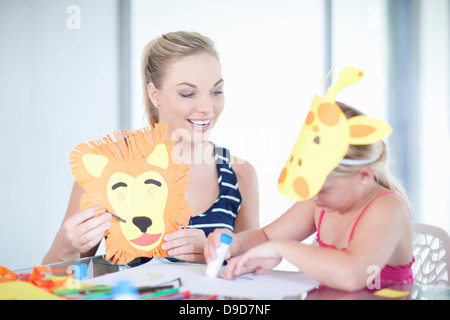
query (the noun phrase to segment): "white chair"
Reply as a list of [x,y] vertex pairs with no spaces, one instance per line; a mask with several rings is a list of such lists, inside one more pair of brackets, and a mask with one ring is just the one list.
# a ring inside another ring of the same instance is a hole
[[415,279],[415,283],[421,284],[438,285],[450,285],[450,237],[444,230],[439,227],[413,222],[413,253],[415,260],[412,268]]

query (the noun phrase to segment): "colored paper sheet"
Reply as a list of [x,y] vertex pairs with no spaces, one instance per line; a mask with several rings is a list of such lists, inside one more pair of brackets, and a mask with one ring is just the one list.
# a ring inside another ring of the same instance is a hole
[[376,297],[377,296],[388,298],[394,298],[392,299],[404,297],[410,295],[410,292],[408,291],[401,291],[387,288],[376,291],[377,292],[373,293]]
[[0,283],[0,300],[65,300],[64,298],[54,295],[50,293],[45,290],[41,289],[30,283],[21,281],[11,281],[9,282]]

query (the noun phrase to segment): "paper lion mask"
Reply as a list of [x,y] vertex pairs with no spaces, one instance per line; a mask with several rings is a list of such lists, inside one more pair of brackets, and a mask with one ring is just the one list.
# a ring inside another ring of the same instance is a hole
[[82,143],[76,146],[70,155],[71,170],[75,179],[85,190],[81,200],[80,210],[98,206],[121,218],[111,218],[111,227],[105,232],[106,259],[121,264],[129,262],[137,257],[166,257],[168,252],[161,249],[164,235],[186,227],[190,218],[190,208],[185,197],[188,181],[188,166],[172,155],[173,139],[167,137],[167,125],[156,124],[154,128],[146,127],[141,130],[133,131],[127,130],[114,132],[116,142],[109,136],[88,144]]

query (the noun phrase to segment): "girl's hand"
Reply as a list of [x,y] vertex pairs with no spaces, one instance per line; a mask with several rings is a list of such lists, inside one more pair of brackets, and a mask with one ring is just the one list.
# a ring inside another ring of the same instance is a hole
[[[207,263],[214,260],[216,257],[216,250],[220,245],[220,241],[221,235],[222,233],[226,233],[232,236],[233,236],[233,233],[228,229],[224,228],[222,229],[216,229],[212,232],[209,234],[204,247],[204,256]],[[227,259],[231,258],[231,255],[230,250],[226,253],[225,259]],[[234,242],[232,242],[233,246]],[[235,240],[234,238],[233,241]]]
[[261,274],[263,271],[272,269],[279,264],[282,258],[276,249],[276,241],[268,241],[251,249],[245,253],[230,260],[225,269],[224,278],[231,280],[235,276],[252,271],[255,274]]
[[66,251],[67,256],[77,253],[85,253],[99,244],[103,237],[106,230],[110,227],[111,223],[109,221],[112,215],[104,210],[99,210],[99,208],[90,208],[73,215],[66,219],[63,224],[58,233],[58,235]]
[[204,252],[204,246],[206,242],[206,237],[203,230],[197,229],[183,229],[164,235],[164,242],[161,247],[164,250],[168,250],[169,255],[181,260],[190,262],[201,263],[205,263]]

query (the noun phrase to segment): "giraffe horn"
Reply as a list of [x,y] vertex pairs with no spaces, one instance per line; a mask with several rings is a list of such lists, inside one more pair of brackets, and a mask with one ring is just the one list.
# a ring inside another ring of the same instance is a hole
[[338,81],[327,90],[325,97],[328,101],[335,101],[337,94],[341,91],[346,87],[350,85],[358,82],[362,79],[363,75],[362,71],[353,67],[347,67],[340,72]]

